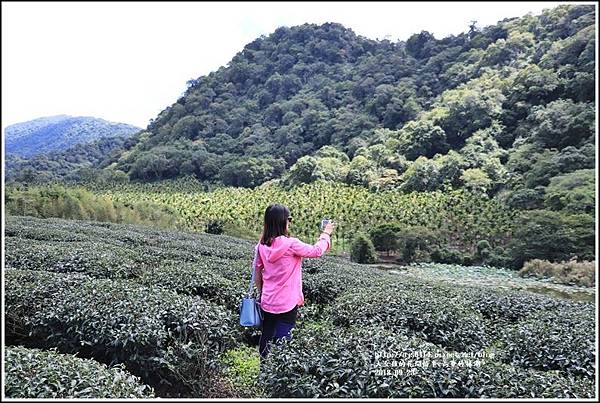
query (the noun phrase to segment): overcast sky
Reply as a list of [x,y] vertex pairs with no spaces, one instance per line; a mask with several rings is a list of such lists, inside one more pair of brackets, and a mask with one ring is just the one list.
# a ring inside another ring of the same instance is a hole
[[492,2],[470,3],[461,2],[305,3],[163,3],[93,2],[71,3],[2,2],[2,130],[8,125],[41,117],[61,114],[98,117],[111,121],[127,123],[143,127],[162,110],[175,101],[186,90],[186,81],[209,73],[228,63],[246,44],[263,34],[268,35],[279,26],[292,26],[307,23],[339,22],[359,35],[375,39],[405,40],[414,33],[427,30],[439,38],[467,31],[471,20],[477,20],[480,28],[506,18],[522,16],[530,12],[537,16],[544,9],[562,4],[586,2]]

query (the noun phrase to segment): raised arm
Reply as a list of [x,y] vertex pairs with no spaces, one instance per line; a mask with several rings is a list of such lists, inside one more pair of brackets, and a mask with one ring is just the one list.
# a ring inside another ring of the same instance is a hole
[[318,241],[313,245],[307,244],[303,242],[298,239],[295,240],[290,247],[293,253],[298,256],[311,258],[318,257],[322,256],[324,252],[328,251],[330,249],[331,245],[330,235],[325,232],[321,233]]

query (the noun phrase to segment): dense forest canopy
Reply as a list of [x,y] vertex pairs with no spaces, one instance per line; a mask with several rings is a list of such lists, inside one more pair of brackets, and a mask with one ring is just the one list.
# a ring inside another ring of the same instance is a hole
[[100,171],[96,168],[107,158],[111,157],[111,153],[118,153],[130,138],[130,136],[117,136],[102,137],[92,142],[75,145],[63,151],[53,151],[29,157],[22,157],[14,155],[7,155],[5,159],[5,182],[21,181],[26,183],[60,181],[70,182],[87,181],[95,181],[102,177],[108,180],[128,181],[128,177],[124,172],[116,171]]

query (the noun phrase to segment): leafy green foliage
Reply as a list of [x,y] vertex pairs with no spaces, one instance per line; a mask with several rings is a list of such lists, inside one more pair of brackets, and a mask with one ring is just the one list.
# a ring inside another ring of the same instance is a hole
[[529,316],[526,320],[515,325],[504,329],[502,340],[506,345],[502,351],[500,359],[510,364],[539,369],[546,371],[555,370],[594,379],[596,358],[594,334],[595,310],[587,304],[572,304],[574,305],[547,312],[540,311]]
[[474,242],[482,238],[488,239],[492,246],[505,245],[511,232],[516,212],[503,206],[499,201],[461,190],[405,194],[397,190],[373,192],[361,187],[321,181],[303,185],[287,190],[275,183],[253,189],[231,188],[217,188],[210,192],[204,192],[198,180],[187,180],[159,182],[151,184],[120,184],[91,186],[90,190],[96,194],[109,196],[112,200],[124,203],[133,203],[142,200],[169,206],[182,214],[187,229],[205,231],[209,220],[221,220],[254,233],[253,239],[257,239],[262,231],[264,210],[267,205],[276,201],[288,206],[295,218],[290,230],[293,235],[302,238],[318,238],[319,230],[315,217],[332,217],[339,223],[332,235],[332,247],[334,251],[349,250],[352,236],[359,231],[367,232],[374,226],[389,223],[404,227],[423,226],[433,231],[451,234],[448,238],[449,245],[462,251],[471,250]]
[[433,298],[430,293],[424,294],[421,289],[427,285],[412,282],[405,285],[396,284],[383,286],[379,284],[375,287],[367,287],[360,290],[348,292],[338,298],[335,303],[329,308],[335,324],[345,326],[376,324],[399,333],[416,335],[424,340],[440,345],[452,350],[462,351],[469,350],[477,350],[487,345],[487,339],[480,315],[476,312],[450,300]]
[[[164,288],[143,286],[124,280],[93,279],[81,274],[74,278],[69,275],[38,271],[8,270],[6,274],[6,297],[7,311],[15,312],[7,315],[7,329],[20,329],[25,331],[20,334],[7,331],[7,340],[20,341],[37,348],[57,347],[62,351],[73,353],[79,352],[81,356],[92,357],[101,362],[125,364],[128,370],[156,389],[160,388],[162,381],[178,384],[173,393],[189,390],[201,393],[214,373],[215,367],[214,362],[221,351],[234,344],[239,336],[237,328],[225,310],[196,297],[184,297]],[[29,298],[30,295],[38,295],[36,299]]]
[[227,379],[231,382],[238,393],[238,397],[253,398],[262,393],[262,385],[257,383],[260,370],[260,356],[258,350],[250,347],[245,346],[239,348],[228,350],[221,356],[221,360],[225,368],[224,372]]
[[402,230],[400,226],[392,224],[383,224],[375,227],[370,230],[369,235],[371,239],[376,250],[381,251],[393,251],[398,249],[398,237],[397,233]]
[[525,261],[537,258],[554,261],[567,260],[576,256],[580,259],[587,260],[594,260],[594,249],[595,229],[593,216],[586,214],[573,214],[543,210],[532,210],[523,213],[517,220],[513,238],[508,246],[508,252],[511,256],[513,268],[520,269]]
[[362,233],[358,233],[353,240],[351,246],[351,260],[355,262],[362,263],[374,263],[377,259],[377,255],[375,249],[371,240],[367,234]]
[[12,154],[6,155],[6,164],[5,179],[6,183],[18,182],[31,183],[64,182],[69,183],[96,181],[101,182],[129,182],[129,177],[125,172],[103,164],[105,159],[116,153],[136,136],[127,138],[118,136],[116,137],[104,137],[88,143],[75,145],[63,151],[54,151],[29,157],[23,157]]
[[121,223],[149,224],[164,227],[178,228],[180,224],[179,214],[172,208],[142,201],[131,203],[125,203],[115,202],[104,196],[98,196],[82,187],[66,187],[60,184],[53,184],[48,186],[36,187],[15,185],[8,188],[6,193],[5,206],[9,214],[18,215],[26,215],[43,218],[54,217],[83,220],[107,221]]
[[[574,397],[593,396],[594,380],[559,374],[551,371],[545,372],[503,364],[491,358],[470,361],[469,367],[458,358],[452,366],[446,351],[421,339],[390,331],[377,326],[353,326],[347,329],[317,329],[311,328],[299,329],[292,340],[274,344],[264,364],[265,369],[260,375],[260,382],[264,384],[267,397],[315,398],[399,398],[502,397],[506,398],[527,397]],[[393,373],[401,367],[391,367],[393,358],[384,358],[383,353],[407,364],[417,361],[429,361],[429,366],[415,365],[411,368],[405,367],[401,373]],[[431,359],[422,360],[402,357],[419,357],[424,354],[430,354]],[[432,361],[439,363],[433,367]]]
[[434,231],[423,226],[412,226],[410,227],[402,227],[397,234],[397,240],[403,261],[409,263],[413,261],[423,259],[423,253],[428,254],[438,242],[439,235],[437,231]]
[[5,396],[12,399],[71,398],[155,398],[153,388],[141,383],[138,377],[133,376],[126,371],[122,365],[109,368],[105,365],[92,360],[79,358],[69,354],[60,354],[55,350],[45,351],[37,349],[31,349],[20,346],[7,346],[5,360]]
[[549,185],[546,190],[545,198],[544,202],[545,206],[553,210],[564,210],[575,213],[577,212],[594,213],[595,203],[595,170],[587,169],[589,170],[579,170],[552,178]]
[[[102,167],[121,176],[125,172],[131,180],[152,181],[191,175],[202,180],[243,187],[255,187],[276,178],[292,185],[324,179],[373,188],[400,188],[404,191],[440,189],[446,181],[456,187],[471,185],[495,194],[505,187],[517,191],[524,178],[514,176],[505,164],[506,152],[513,153],[524,140],[537,141],[544,150],[589,144],[594,125],[594,9],[588,5],[565,5],[542,11],[541,15],[509,19],[481,29],[472,24],[467,32],[439,39],[425,30],[402,42],[369,40],[336,23],[281,28],[246,45],[226,66],[209,75],[190,80],[183,96],[166,108],[141,132],[94,167]],[[470,166],[444,171],[418,161],[419,156],[430,160],[457,151]],[[350,161],[373,146],[382,159],[373,158],[371,167],[359,159],[350,167]],[[414,179],[414,171],[435,177],[429,184]],[[331,147],[344,154],[342,158],[318,151],[323,147]],[[496,142],[496,151],[480,147],[491,138]],[[56,167],[37,164],[51,178]],[[467,169],[481,169],[485,174],[472,170],[462,182],[460,178]],[[416,167],[405,177],[401,177],[412,164]],[[83,180],[89,172],[73,176]],[[388,136],[380,136],[381,130],[389,130]],[[473,136],[475,142],[463,150]]]
[[575,258],[568,261],[554,263],[544,260],[534,259],[529,261],[525,262],[523,268],[519,270],[519,275],[525,277],[534,276],[540,278],[549,278],[553,281],[559,283],[579,285],[590,287],[594,287],[596,282],[596,267],[595,262],[585,261],[577,262]]

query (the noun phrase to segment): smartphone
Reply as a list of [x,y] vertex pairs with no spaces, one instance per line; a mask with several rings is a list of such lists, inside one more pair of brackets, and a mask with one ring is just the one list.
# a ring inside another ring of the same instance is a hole
[[330,223],[332,220],[327,219],[323,219],[321,222],[321,225],[320,230],[323,231],[325,229],[326,225]]

